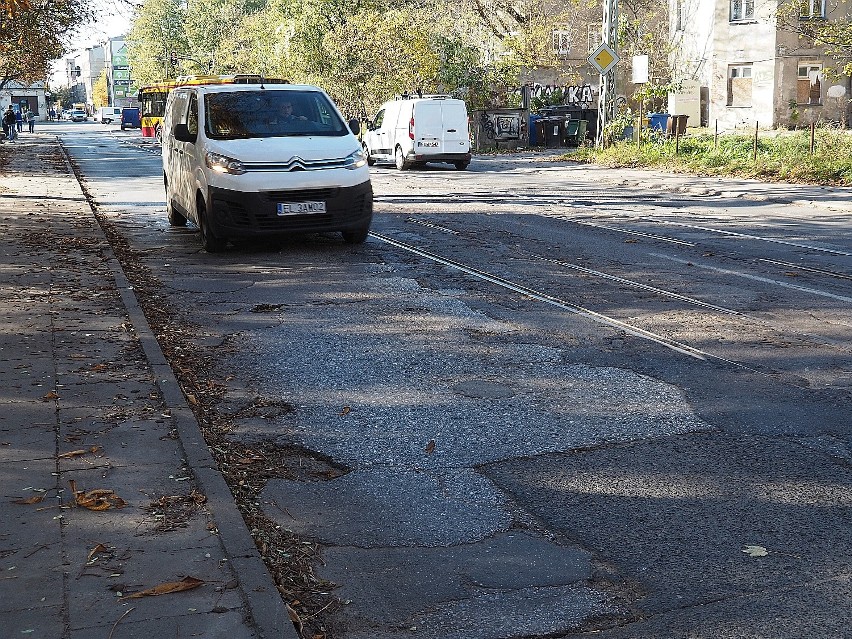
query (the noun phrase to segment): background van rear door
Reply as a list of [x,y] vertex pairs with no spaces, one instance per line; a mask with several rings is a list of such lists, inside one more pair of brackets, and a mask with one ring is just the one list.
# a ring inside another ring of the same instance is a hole
[[414,153],[419,154],[438,154],[443,153],[444,127],[442,111],[443,100],[424,100],[416,102],[414,113],[415,126]]
[[456,100],[450,100],[442,102],[443,133],[443,148],[445,152],[452,153],[465,153],[469,151],[468,116],[464,102]]

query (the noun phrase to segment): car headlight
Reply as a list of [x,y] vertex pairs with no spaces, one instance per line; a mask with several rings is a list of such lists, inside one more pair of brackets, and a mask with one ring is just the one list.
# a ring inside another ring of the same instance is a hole
[[216,172],[240,175],[246,172],[244,164],[239,160],[213,152],[208,152],[205,157],[206,165]]
[[344,163],[345,168],[352,170],[365,166],[367,162],[366,154],[362,148],[361,147],[345,158]]

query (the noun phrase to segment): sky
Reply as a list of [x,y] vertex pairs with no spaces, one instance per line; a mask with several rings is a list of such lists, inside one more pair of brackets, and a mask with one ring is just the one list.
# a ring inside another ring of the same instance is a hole
[[[80,29],[71,40],[70,49],[72,53],[104,42],[109,38],[124,35],[129,31],[132,17],[132,9],[129,3],[118,0],[111,2],[103,0],[95,0],[94,3],[98,16],[92,23]],[[68,82],[65,68],[64,59],[55,61],[52,65],[51,86],[56,87],[66,86]]]

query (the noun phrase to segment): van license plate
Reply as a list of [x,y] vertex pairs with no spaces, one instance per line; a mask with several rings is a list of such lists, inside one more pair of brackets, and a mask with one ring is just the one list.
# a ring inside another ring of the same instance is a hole
[[309,201],[305,202],[299,202],[277,203],[277,214],[280,216],[309,214],[326,212],[326,203],[323,201]]
[[423,147],[427,147],[436,148],[440,145],[438,141],[424,141],[419,144]]

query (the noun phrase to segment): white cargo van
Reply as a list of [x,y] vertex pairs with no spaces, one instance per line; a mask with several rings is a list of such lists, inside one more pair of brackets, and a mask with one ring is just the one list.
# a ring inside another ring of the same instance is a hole
[[106,107],[100,107],[96,115],[96,121],[106,124],[114,122],[121,123],[121,114],[122,110],[121,107],[116,107],[108,106]]
[[471,159],[467,108],[464,101],[444,95],[425,95],[416,97],[403,96],[382,105],[363,137],[363,144],[370,164],[381,161],[394,162],[400,171],[429,162],[440,162],[453,163],[458,170],[466,169]]
[[222,251],[230,238],[263,238],[302,233],[340,231],[347,243],[361,243],[367,238],[373,214],[373,194],[366,158],[356,137],[358,121],[347,123],[325,91],[311,85],[269,84],[195,85],[174,88],[167,99],[163,124],[162,162],[169,223],[181,227],[190,219],[200,230],[202,245],[210,252]]

